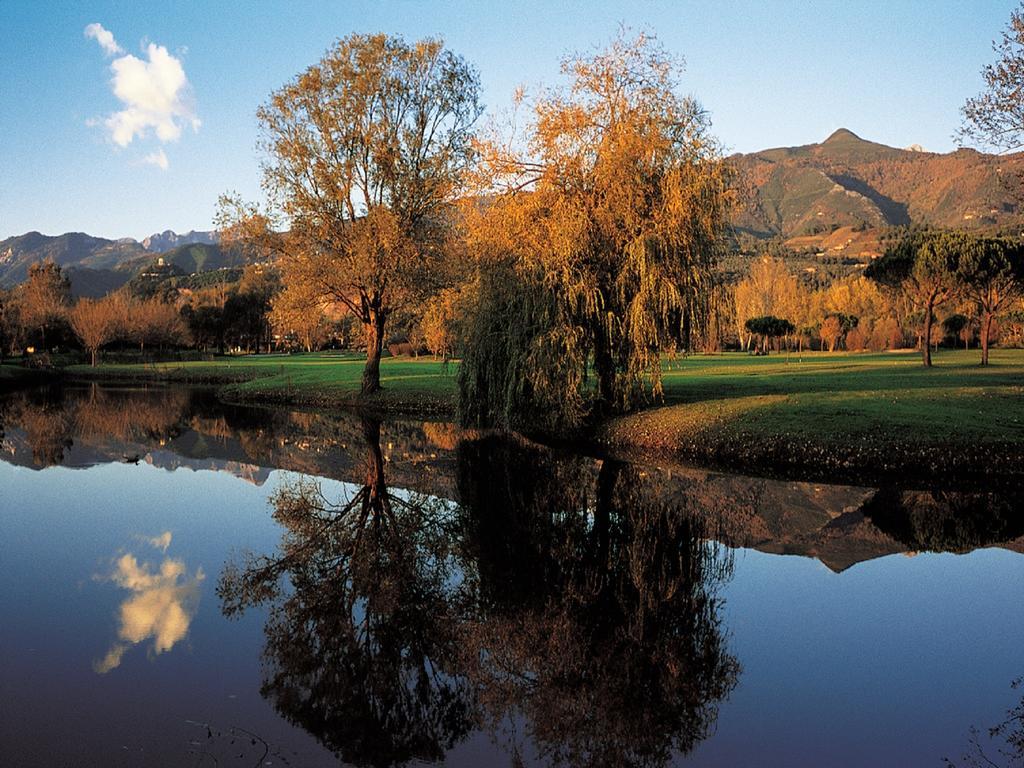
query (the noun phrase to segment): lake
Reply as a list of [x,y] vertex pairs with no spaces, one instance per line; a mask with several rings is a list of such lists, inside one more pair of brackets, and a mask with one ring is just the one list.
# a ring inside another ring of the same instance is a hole
[[204,388],[69,386],[0,394],[0,763],[15,766],[104,765],[540,765],[849,766],[973,764],[978,748],[999,764],[1003,740],[987,735],[1022,698],[1011,684],[1024,674],[1024,503],[1016,489],[961,488],[940,477],[933,488],[870,488],[741,476],[707,469],[597,457],[447,424],[223,405]]

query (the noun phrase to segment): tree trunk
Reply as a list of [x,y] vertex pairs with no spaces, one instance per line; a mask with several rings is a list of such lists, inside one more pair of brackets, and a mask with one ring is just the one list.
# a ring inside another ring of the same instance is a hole
[[379,420],[363,417],[361,426],[368,449],[366,484],[372,509],[380,509],[383,505],[383,501],[387,491],[384,474],[384,460],[380,443],[380,433],[381,425]]
[[615,506],[614,491],[623,470],[624,464],[605,458],[598,473],[594,511],[593,530],[596,536],[597,544],[594,563],[598,568],[598,572],[601,576],[600,581],[594,586],[601,591],[607,584],[608,565],[611,553],[610,539],[611,519],[614,513]]
[[991,328],[993,315],[990,311],[985,311],[984,314],[982,331],[981,336],[982,358],[981,364],[986,367],[989,363],[989,349]]
[[97,349],[91,349],[91,367],[95,368],[97,364]]
[[932,367],[931,350],[931,333],[933,321],[933,311],[934,299],[930,298],[927,303],[925,311],[923,338],[921,346],[924,367]]
[[367,360],[362,374],[361,395],[373,394],[381,389],[380,380],[380,363],[384,338],[385,318],[382,312],[378,310],[371,310],[368,323],[364,323],[364,331],[366,342]]
[[603,332],[599,330],[595,335],[594,342],[594,366],[597,379],[597,399],[599,407],[610,408],[615,402],[615,363],[608,342]]

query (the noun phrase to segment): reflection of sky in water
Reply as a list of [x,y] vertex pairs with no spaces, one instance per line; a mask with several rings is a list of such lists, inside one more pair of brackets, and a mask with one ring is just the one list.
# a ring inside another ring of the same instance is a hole
[[[285,722],[259,694],[266,615],[255,610],[232,622],[222,618],[212,587],[225,562],[241,551],[270,552],[279,544],[280,530],[272,519],[266,498],[291,473],[273,472],[261,487],[219,471],[168,472],[149,465],[106,464],[82,470],[59,468],[36,471],[0,463],[0,667],[0,743],[5,747],[0,763],[19,766],[77,764],[146,765],[153,761],[179,765],[194,734],[185,721],[244,728],[298,752],[294,765],[338,765],[303,731]],[[743,668],[737,688],[723,705],[714,736],[697,748],[687,765],[940,765],[942,756],[959,757],[967,747],[968,727],[993,725],[1018,698],[1008,687],[1024,670],[1018,639],[1024,634],[1024,557],[999,548],[962,555],[880,556],[836,574],[815,560],[738,550],[734,578],[722,587],[724,629]],[[510,765],[509,755],[496,756],[486,736],[457,745],[448,758],[455,766]],[[337,501],[350,486],[325,480],[326,498]]]
[[[51,468],[40,471],[0,463],[0,610],[6,618],[0,622],[0,765],[21,767],[94,764],[108,766],[187,765],[191,742],[207,732],[185,722],[209,723],[216,732],[239,726],[297,752],[292,765],[337,766],[305,732],[283,721],[259,693],[264,615],[258,612],[232,623],[222,618],[213,588],[214,578],[232,552],[248,549],[260,551],[276,546],[279,534],[266,500],[283,475],[275,471],[264,486],[255,486],[223,472],[165,471],[145,464],[107,464],[84,469]],[[94,666],[123,646],[117,669],[97,676]],[[224,746],[216,755],[222,765],[234,765]]]
[[[151,654],[157,655],[171,650],[175,644],[184,639],[197,607],[204,574],[201,567],[190,577],[183,560],[166,557],[157,565],[139,561],[134,554],[126,553],[116,559],[112,573],[106,578],[130,593],[120,605],[118,640],[94,667],[98,673],[104,674],[119,666],[123,656],[130,647],[152,639]],[[173,537],[169,530],[160,535],[147,541],[151,546],[165,553]]]

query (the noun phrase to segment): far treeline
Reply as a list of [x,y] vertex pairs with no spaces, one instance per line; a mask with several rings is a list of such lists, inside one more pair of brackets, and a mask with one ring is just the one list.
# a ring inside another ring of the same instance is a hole
[[[660,395],[663,356],[735,348],[764,353],[775,349],[888,349],[918,346],[928,366],[934,344],[979,344],[984,365],[991,345],[1024,343],[1022,246],[1019,240],[922,229],[906,230],[864,273],[813,291],[773,257],[755,258],[740,282],[730,282],[720,264],[730,243],[729,218],[741,186],[698,101],[679,95],[682,65],[650,35],[623,33],[600,53],[568,57],[562,64],[563,87],[516,93],[514,113],[483,125],[479,75],[471,65],[433,38],[412,43],[386,35],[353,35],[340,40],[318,61],[272,94],[258,112],[264,203],[223,195],[217,217],[222,247],[246,254],[250,264],[237,282],[210,280],[144,298],[130,287],[100,300],[71,303],[66,278],[53,263],[34,266],[27,282],[0,298],[0,353],[74,346],[87,350],[94,365],[103,349],[263,351],[336,347],[365,349],[362,394],[380,390],[380,361],[385,352],[459,358],[459,412],[469,424],[525,429],[570,429],[595,416],[630,410]],[[980,97],[965,108],[965,126],[984,139],[997,111],[1022,107]],[[1016,13],[1004,57],[1021,55],[1024,27]]]

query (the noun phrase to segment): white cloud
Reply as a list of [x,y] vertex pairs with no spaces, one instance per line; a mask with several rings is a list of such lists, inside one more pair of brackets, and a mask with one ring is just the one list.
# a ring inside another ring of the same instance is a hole
[[124,109],[109,116],[105,122],[115,143],[124,148],[136,137],[145,137],[151,128],[161,142],[175,141],[180,137],[183,125],[189,124],[196,132],[200,125],[190,95],[190,87],[180,60],[171,55],[165,47],[150,43],[146,48],[148,60],[144,61],[129,54],[114,60],[110,66],[114,74],[112,82],[114,94],[126,105]]
[[100,23],[91,23],[85,27],[84,32],[85,36],[96,40],[108,56],[119,54],[125,52],[116,41],[112,33],[104,28]]
[[[155,138],[159,143],[177,142],[186,126],[197,132],[202,124],[196,113],[191,88],[180,59],[169,53],[166,47],[153,43],[147,43],[143,59],[127,53],[111,61],[110,67],[112,74],[111,85],[113,93],[122,103],[124,108],[107,116],[103,123],[114,143],[121,147],[127,147],[136,139]],[[86,35],[95,38],[109,55],[123,52],[111,33],[98,24],[93,24],[86,28]],[[166,170],[168,166],[166,154],[160,149],[144,157],[144,161]]]
[[165,171],[168,170],[169,164],[168,158],[162,148],[158,148],[155,152],[150,153],[143,158],[143,162],[145,163],[154,165]]

